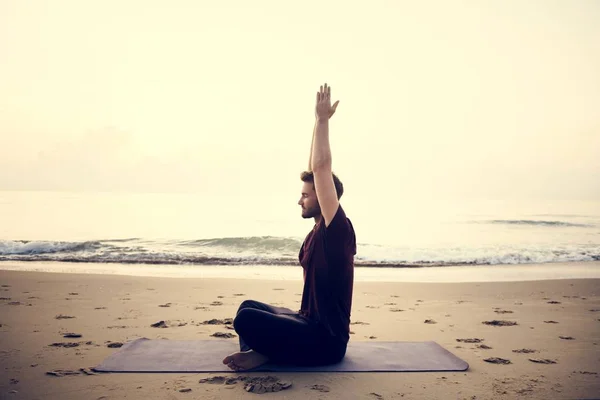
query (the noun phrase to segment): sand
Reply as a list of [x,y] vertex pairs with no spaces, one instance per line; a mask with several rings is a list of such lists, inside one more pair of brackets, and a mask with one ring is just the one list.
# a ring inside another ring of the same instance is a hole
[[[0,271],[0,360],[2,367],[0,386],[0,399],[233,399],[257,396],[292,399],[563,399],[600,397],[600,279],[547,280],[523,282],[445,283],[355,282],[351,329],[353,341],[435,341],[470,364],[469,371],[453,373],[311,373],[147,374],[115,373],[88,375],[90,369],[119,348],[119,344],[138,338],[238,340],[212,337],[215,332],[235,332],[220,325],[203,325],[203,320],[232,318],[242,300],[253,299],[294,309],[300,308],[301,281],[288,281],[205,278],[175,278],[35,272]],[[217,384],[199,381],[218,377],[263,377],[273,375],[292,386],[280,392],[260,395],[245,392],[243,382],[227,385],[217,378]],[[150,327],[163,320],[169,328]],[[60,370],[65,373],[52,375],[46,373]]]

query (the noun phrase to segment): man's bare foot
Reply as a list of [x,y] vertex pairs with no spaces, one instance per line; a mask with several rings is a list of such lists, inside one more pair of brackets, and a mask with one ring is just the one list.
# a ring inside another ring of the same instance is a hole
[[252,350],[242,352],[237,352],[232,354],[228,356],[223,359],[223,364],[225,364],[233,370],[235,371],[246,370],[254,368],[264,364],[268,361],[268,357]]

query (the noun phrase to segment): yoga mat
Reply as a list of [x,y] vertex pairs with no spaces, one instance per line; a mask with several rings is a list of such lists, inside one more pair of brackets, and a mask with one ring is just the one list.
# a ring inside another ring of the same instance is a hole
[[[238,340],[169,340],[163,339],[153,340],[141,338],[127,343],[97,366],[94,370],[105,372],[234,372],[221,362],[224,357],[239,350]],[[348,372],[413,371],[463,371],[468,369],[468,364],[433,341],[419,342],[402,342],[350,341],[344,359],[339,363],[331,365],[312,367],[300,367],[284,365],[265,364],[249,371],[308,372]]]

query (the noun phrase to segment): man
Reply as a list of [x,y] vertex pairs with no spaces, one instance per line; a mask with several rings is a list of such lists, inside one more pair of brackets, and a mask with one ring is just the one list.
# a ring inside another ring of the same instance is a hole
[[304,271],[304,285],[301,308],[297,313],[287,308],[277,307],[251,300],[243,301],[233,322],[234,327],[239,336],[240,350],[224,358],[223,363],[236,371],[252,369],[267,362],[305,366],[327,365],[339,362],[345,356],[348,340],[352,297],[354,256],[356,252],[356,240],[353,226],[338,202],[343,193],[343,185],[333,173],[329,139],[329,119],[334,113],[339,102],[331,105],[331,88],[325,84],[317,94],[315,114],[316,119],[308,171],[302,173],[301,178],[303,182],[302,195],[298,203],[302,208],[302,218],[314,218],[315,226],[307,236],[300,250],[299,259]]

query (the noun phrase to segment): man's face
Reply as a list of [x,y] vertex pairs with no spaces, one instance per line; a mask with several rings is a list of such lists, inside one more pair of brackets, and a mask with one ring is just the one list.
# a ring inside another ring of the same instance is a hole
[[301,197],[298,203],[302,208],[302,217],[306,219],[315,217],[321,214],[321,210],[317,198],[313,183],[309,182],[303,182]]

